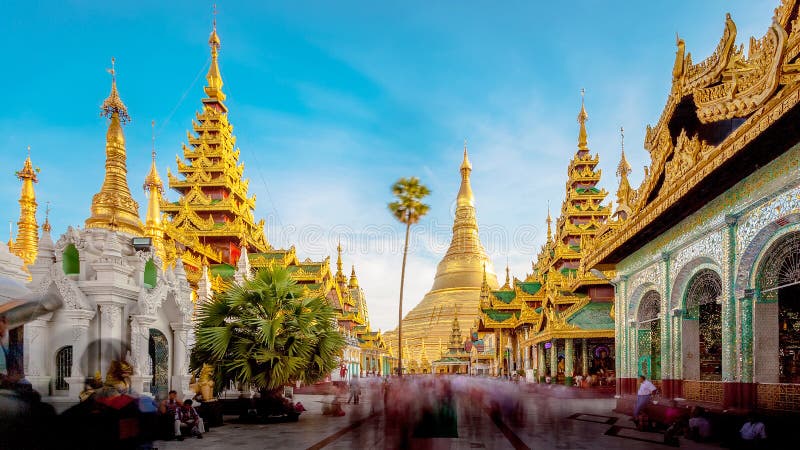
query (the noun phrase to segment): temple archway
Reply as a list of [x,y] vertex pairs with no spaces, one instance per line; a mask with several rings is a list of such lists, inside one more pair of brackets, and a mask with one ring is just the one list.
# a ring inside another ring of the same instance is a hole
[[149,341],[148,348],[152,373],[152,377],[150,389],[152,394],[158,399],[165,398],[169,390],[169,346],[166,336],[158,329],[151,328],[149,331]]
[[[754,356],[757,381],[764,382],[800,383],[800,232],[795,231],[783,235],[774,240],[765,252],[757,271],[755,301],[758,305],[753,315],[758,315],[760,322],[766,322],[777,325],[763,328],[758,334]],[[770,365],[777,369],[777,373],[771,373]]]
[[661,296],[656,290],[650,290],[644,294],[639,304],[637,315],[637,344],[638,352],[637,369],[638,375],[643,375],[650,379],[657,380],[661,378],[661,322],[659,314],[660,312]]
[[718,273],[710,269],[701,269],[690,279],[685,292],[683,308],[683,322],[681,326],[682,333],[681,342],[682,350],[683,378],[689,380],[720,381],[722,377],[722,301],[721,297],[723,292],[721,279]]

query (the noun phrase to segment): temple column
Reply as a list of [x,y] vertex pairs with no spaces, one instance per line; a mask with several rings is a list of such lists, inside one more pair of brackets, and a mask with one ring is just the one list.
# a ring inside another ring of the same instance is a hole
[[85,377],[90,374],[90,367],[81,365],[83,361],[89,362],[91,355],[85,355],[88,345],[88,329],[90,325],[90,321],[95,317],[96,313],[91,311],[77,309],[63,311],[68,323],[70,323],[72,328],[72,340],[71,344],[73,349],[72,365],[70,377],[64,377],[69,386],[69,398],[77,400],[80,393],[84,390]]
[[557,379],[558,370],[557,347],[557,342],[556,338],[551,340],[550,356],[551,362],[550,373],[551,379],[551,383],[555,383]]
[[24,325],[24,369],[25,377],[31,384],[34,390],[44,395],[49,392],[49,384],[51,376],[47,374],[53,372],[48,370],[48,359],[49,354],[48,350],[50,321],[52,317],[52,313],[42,316]]
[[566,338],[565,341],[565,350],[564,354],[565,360],[565,380],[564,384],[570,387],[573,383],[574,377],[574,360],[575,356],[574,351],[574,342],[572,338]]
[[155,317],[143,315],[136,315],[132,317],[130,328],[131,338],[130,344],[131,346],[131,356],[129,362],[133,367],[134,374],[131,378],[131,388],[133,392],[145,395],[151,395],[150,388],[150,383],[152,379],[152,371],[151,362],[149,356],[149,332],[150,326],[156,321]]
[[673,388],[674,380],[672,368],[672,350],[671,341],[672,328],[671,324],[672,318],[672,313],[670,308],[671,288],[670,272],[671,266],[671,255],[667,252],[661,253],[662,265],[662,291],[660,310],[661,325],[660,329],[661,341],[661,365],[660,369],[662,384],[662,395],[666,398],[673,398]]
[[581,339],[581,356],[582,360],[581,369],[581,375],[583,376],[588,374],[588,361],[589,357],[588,348],[588,340],[584,338],[585,339]]
[[737,216],[727,215],[725,219],[727,236],[724,255],[726,259],[726,269],[724,275],[723,291],[727,291],[723,301],[722,310],[722,381],[734,382],[740,379],[739,352],[742,348],[737,335],[737,317],[735,291],[735,255]]
[[536,346],[537,348],[538,364],[538,368],[537,372],[539,379],[539,383],[544,383],[547,375],[546,370],[546,353],[544,349],[544,344],[539,342]]
[[102,344],[100,347],[100,372],[104,378],[106,374],[112,360],[119,360],[125,357],[122,351],[123,336],[122,315],[122,305],[115,302],[99,303],[100,313],[100,328],[99,339]]
[[189,368],[188,333],[191,327],[190,323],[180,322],[171,322],[170,325],[173,331],[173,362],[172,366],[173,370],[172,383],[171,382],[172,389],[177,391],[179,398],[190,395],[189,386],[189,379],[190,381]]

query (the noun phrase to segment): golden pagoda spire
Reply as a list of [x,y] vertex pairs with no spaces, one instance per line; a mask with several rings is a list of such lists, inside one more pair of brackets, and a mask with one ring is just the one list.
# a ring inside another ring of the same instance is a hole
[[496,287],[497,283],[492,266],[480,241],[473,193],[470,183],[470,174],[472,169],[465,140],[462,163],[459,168],[461,179],[460,188],[456,200],[455,216],[452,229],[453,233],[451,242],[445,255],[438,265],[434,283],[431,291],[461,287],[479,288],[482,274],[481,267],[483,263],[487,263],[487,274],[491,286]]
[[205,91],[210,99],[221,101],[225,101],[225,94],[221,91],[223,83],[218,63],[218,54],[221,43],[216,30],[216,13],[217,15],[216,5],[214,5],[214,15],[212,32],[209,37],[209,44],[211,48],[211,63],[206,77],[208,85],[205,87]]
[[151,153],[152,159],[150,171],[145,178],[143,188],[148,197],[148,205],[144,231],[145,235],[153,239],[153,243],[156,248],[160,248],[164,230],[161,220],[161,215],[160,206],[164,189],[162,180],[161,180],[157,170],[156,163],[155,136],[155,121],[151,121],[151,125],[153,129],[152,138],[152,149]]
[[578,121],[580,125],[580,128],[578,140],[578,151],[584,151],[588,150],[588,144],[586,126],[586,122],[588,119],[588,115],[586,112],[584,100],[585,94],[585,89],[582,88],[581,91],[582,103],[580,112],[578,116]]
[[355,267],[354,265],[352,266],[351,275],[349,281],[349,288],[354,289],[354,288],[358,288],[359,286],[358,280],[356,274]]
[[472,167],[468,157],[467,142],[465,138],[464,145],[463,159],[460,170],[462,178],[460,189],[457,198],[457,206],[474,206],[474,198],[470,183],[470,174]]
[[508,259],[507,262],[505,270],[506,274],[505,283],[502,288],[503,289],[511,289],[510,280],[510,269],[508,263]]
[[86,221],[86,228],[103,228],[116,230],[135,235],[142,235],[142,225],[138,213],[138,204],[132,198],[127,181],[126,155],[125,142],[122,126],[130,120],[125,105],[121,100],[117,89],[115,75],[114,61],[112,57],[112,68],[108,70],[112,77],[112,83],[111,92],[102,105],[102,115],[110,119],[106,139],[106,152],[105,177],[100,192],[93,197],[91,208],[91,215]]
[[34,183],[38,182],[37,171],[33,168],[30,157],[30,146],[28,146],[28,155],[21,170],[16,172],[17,178],[22,182],[21,195],[19,200],[20,208],[20,217],[18,222],[17,237],[16,241],[10,249],[24,261],[25,265],[29,265],[35,262],[38,249],[38,225],[36,219],[37,203],[35,198]]

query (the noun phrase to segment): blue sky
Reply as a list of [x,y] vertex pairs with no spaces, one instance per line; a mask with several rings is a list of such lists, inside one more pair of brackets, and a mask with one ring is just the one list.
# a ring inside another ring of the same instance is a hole
[[[722,0],[651,2],[609,0],[604,2],[442,1],[218,2],[218,31],[222,41],[220,61],[230,113],[252,192],[258,195],[256,216],[268,219],[267,237],[277,248],[295,244],[301,257],[317,259],[335,252],[336,240],[342,239],[346,265],[354,263],[368,298],[373,327],[386,330],[395,327],[402,232],[386,210],[391,183],[401,176],[418,176],[432,189],[430,214],[416,230],[407,275],[406,311],[415,305],[430,287],[437,263],[448,243],[463,140],[468,138],[481,236],[499,273],[508,259],[513,274],[523,278],[543,241],[547,200],[558,210],[563,199],[567,163],[575,152],[581,88],[585,88],[590,148],[601,155],[602,184],[613,196],[617,183],[614,173],[619,156],[619,127],[624,126],[633,184],[638,185],[648,158],[642,147],[645,126],[658,120],[670,86],[677,31],[697,62],[711,54],[721,36],[726,12],[730,12],[738,27],[739,42],[764,35],[778,0]],[[0,112],[0,219],[17,221],[19,185],[12,172],[20,168],[30,144],[34,164],[42,169],[37,189],[42,223],[44,201],[51,201],[54,236],[63,233],[68,225],[83,226],[92,196],[102,183],[106,123],[99,115],[99,106],[108,93],[110,57],[117,57],[118,87],[134,121],[126,127],[130,187],[143,209],[146,203],[141,187],[150,160],[151,120],[157,121],[158,166],[164,178],[167,166],[175,170],[175,160],[200,103],[209,53],[212,2],[169,2],[21,1],[5,6],[0,22],[5,38],[0,84],[5,105]]]

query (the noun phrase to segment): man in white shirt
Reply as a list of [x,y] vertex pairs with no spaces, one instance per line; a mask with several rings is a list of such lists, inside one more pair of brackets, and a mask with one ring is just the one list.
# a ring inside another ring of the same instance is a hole
[[653,383],[646,379],[645,375],[640,375],[639,378],[640,384],[637,395],[637,399],[633,414],[634,421],[638,421],[639,416],[642,410],[649,402],[653,392],[657,391],[656,387]]

